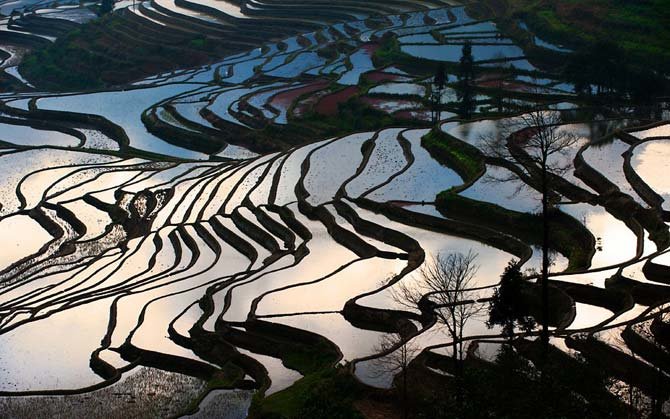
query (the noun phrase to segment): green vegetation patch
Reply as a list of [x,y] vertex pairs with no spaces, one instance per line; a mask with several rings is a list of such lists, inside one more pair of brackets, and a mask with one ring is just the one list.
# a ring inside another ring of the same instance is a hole
[[353,406],[353,402],[363,397],[366,391],[366,387],[357,381],[345,367],[322,370],[322,371],[307,375],[288,388],[265,398],[255,397],[249,413],[250,419],[282,419],[315,418],[344,419],[358,419],[363,417]]
[[[670,9],[667,0],[642,0],[636,1],[614,0],[590,0],[586,1],[570,0],[565,1],[547,0],[516,0],[506,2],[506,13],[502,16],[495,16],[498,20],[521,19],[527,23],[530,29],[546,40],[575,47],[585,47],[599,41],[606,40],[622,47],[640,67],[650,66],[670,71],[670,26]],[[498,10],[492,6],[500,1],[484,0],[490,9]]]
[[438,129],[433,129],[426,135],[422,139],[421,145],[428,150],[432,157],[442,164],[451,168],[457,172],[466,182],[471,182],[480,177],[485,170],[485,164],[483,156],[477,148],[443,132]]
[[98,19],[86,23],[50,44],[35,50],[26,56],[20,67],[21,73],[41,88],[56,91],[64,91],[96,89],[111,85],[121,84],[177,67],[184,68],[204,64],[212,57],[224,54],[226,48],[220,43],[212,42],[202,35],[165,37],[126,19],[123,14],[106,14]]

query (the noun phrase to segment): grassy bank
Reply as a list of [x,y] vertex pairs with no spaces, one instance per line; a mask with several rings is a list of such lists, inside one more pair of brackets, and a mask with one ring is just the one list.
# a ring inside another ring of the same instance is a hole
[[[470,199],[453,193],[448,190],[439,194],[436,201],[437,208],[449,218],[484,226],[511,235],[531,244],[538,245],[542,244],[542,219],[540,215],[512,211],[490,203]],[[586,228],[573,218],[557,210],[550,219],[550,234],[552,247],[569,259],[568,270],[585,269],[589,267],[594,248],[594,240],[592,235]]]
[[426,135],[422,139],[422,146],[437,160],[442,164],[451,168],[458,173],[461,178],[466,182],[470,182],[475,180],[485,171],[485,165],[483,157],[480,151],[476,148],[437,129],[433,129]]

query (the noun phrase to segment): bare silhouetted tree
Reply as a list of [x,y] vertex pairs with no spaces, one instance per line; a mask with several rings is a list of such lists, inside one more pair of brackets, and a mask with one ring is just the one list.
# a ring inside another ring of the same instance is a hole
[[550,240],[550,196],[552,192],[551,177],[564,175],[573,164],[564,157],[580,138],[564,127],[560,113],[555,111],[535,110],[517,117],[508,119],[503,122],[499,132],[483,139],[485,153],[491,156],[501,158],[521,166],[538,187],[541,194],[542,246],[541,290],[542,294],[542,330],[541,337],[546,355],[549,345],[549,332],[548,328],[549,314],[548,291],[549,268],[551,263],[549,246]]
[[466,324],[482,310],[482,304],[477,302],[478,292],[472,290],[475,276],[478,270],[476,262],[477,254],[470,250],[467,254],[459,253],[441,254],[428,260],[420,270],[420,280],[414,285],[408,285],[403,282],[393,294],[395,301],[404,306],[415,309],[428,303],[436,314],[438,321],[446,330],[452,341],[453,358],[457,366],[463,359],[463,335]]

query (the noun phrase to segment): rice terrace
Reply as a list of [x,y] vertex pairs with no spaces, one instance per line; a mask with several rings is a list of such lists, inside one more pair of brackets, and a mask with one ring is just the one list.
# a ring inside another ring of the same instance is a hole
[[361,418],[670,418],[670,11],[668,0],[328,0],[0,0],[0,418],[224,418],[228,419]]

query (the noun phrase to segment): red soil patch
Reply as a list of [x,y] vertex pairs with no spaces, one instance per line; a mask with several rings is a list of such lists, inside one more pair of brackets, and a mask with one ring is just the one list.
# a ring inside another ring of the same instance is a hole
[[372,57],[379,48],[381,44],[374,42],[364,44],[361,48],[361,49],[367,52],[370,57]]
[[351,86],[344,89],[324,97],[319,101],[315,108],[316,112],[322,115],[329,116],[335,116],[338,112],[338,105],[345,102],[358,93],[358,86]]
[[410,110],[409,107],[415,109],[421,106],[421,103],[414,101],[410,100],[398,99],[391,99],[377,98],[365,96],[360,99],[361,102],[366,104],[372,108],[386,113],[390,113],[399,112],[405,110]]
[[272,97],[268,104],[275,109],[288,109],[295,100],[304,95],[316,91],[321,90],[328,85],[328,81],[318,81],[295,89],[284,91]]
[[311,111],[314,107],[321,99],[329,94],[327,91],[319,91],[312,95],[311,95],[297,103],[292,112],[294,116],[301,116]]
[[534,87],[513,81],[499,80],[490,80],[486,81],[477,83],[477,86],[487,88],[491,88],[502,89],[510,91],[515,91],[522,92],[533,91]]
[[379,83],[387,81],[396,81],[402,78],[400,75],[388,73],[380,72],[374,72],[365,74],[365,76],[370,82]]

